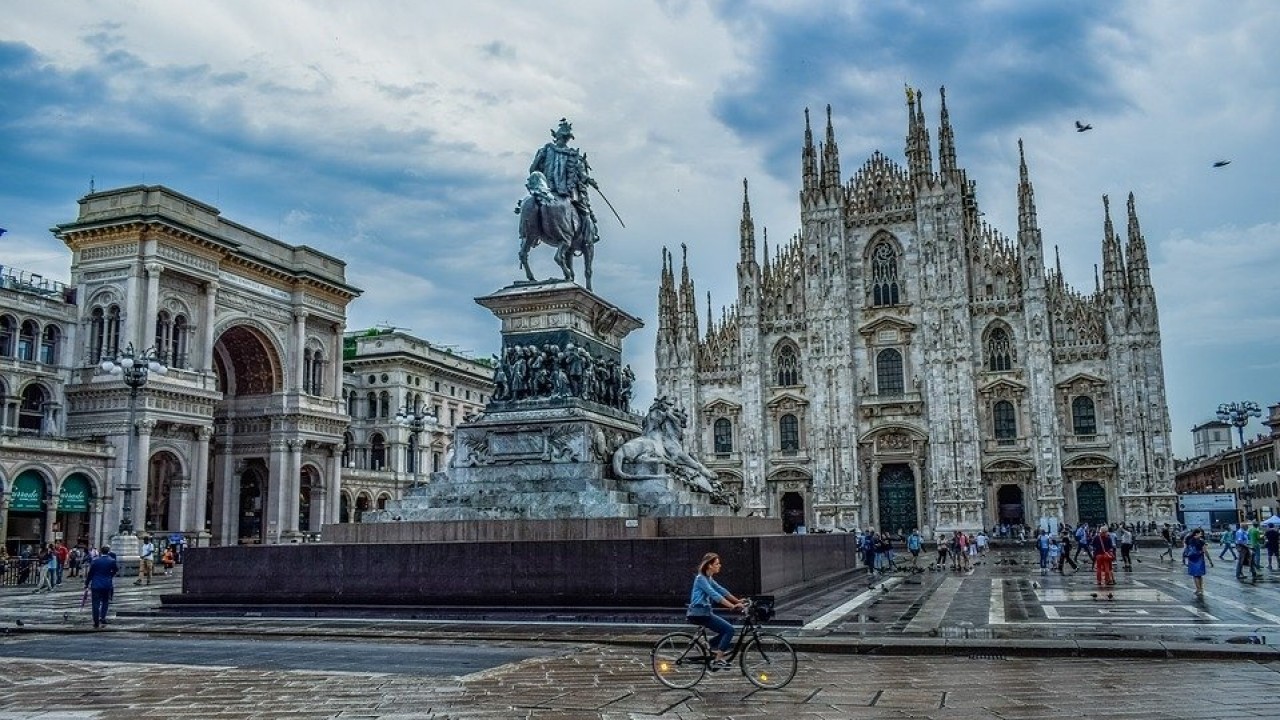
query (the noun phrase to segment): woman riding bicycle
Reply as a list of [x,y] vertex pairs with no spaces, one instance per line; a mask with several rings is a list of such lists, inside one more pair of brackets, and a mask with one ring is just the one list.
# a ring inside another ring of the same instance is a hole
[[741,610],[746,607],[746,603],[733,595],[725,588],[717,583],[712,577],[721,570],[721,558],[715,553],[707,553],[702,559],[693,583],[687,614],[688,621],[706,628],[717,635],[714,641],[712,669],[723,669],[730,666],[725,660],[725,656],[730,647],[734,632],[732,624],[712,611],[713,605],[719,605],[730,609]]

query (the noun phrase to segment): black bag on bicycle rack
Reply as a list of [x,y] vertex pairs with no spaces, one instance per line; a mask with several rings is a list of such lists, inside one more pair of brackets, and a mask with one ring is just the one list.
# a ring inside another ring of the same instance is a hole
[[775,606],[775,597],[771,596],[757,596],[752,598],[752,607],[751,611],[753,618],[756,622],[766,622],[772,619],[776,615]]

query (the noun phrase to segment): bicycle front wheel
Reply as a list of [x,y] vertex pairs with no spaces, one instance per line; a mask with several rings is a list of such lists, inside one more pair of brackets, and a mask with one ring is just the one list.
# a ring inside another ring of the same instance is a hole
[[651,653],[651,668],[656,679],[665,686],[676,689],[687,689],[698,683],[706,673],[709,651],[705,643],[700,639],[686,633],[671,633],[660,639],[655,645]]
[[748,642],[742,652],[740,663],[741,670],[751,683],[763,689],[779,689],[785,686],[794,678],[797,668],[797,657],[794,650],[788,642],[780,636],[762,632]]

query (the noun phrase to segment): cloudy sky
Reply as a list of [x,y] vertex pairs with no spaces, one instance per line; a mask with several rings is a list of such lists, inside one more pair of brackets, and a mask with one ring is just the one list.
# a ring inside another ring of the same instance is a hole
[[[1190,454],[1190,429],[1226,400],[1280,401],[1274,378],[1280,365],[1280,195],[1277,191],[1280,3],[986,1],[962,3],[789,0],[614,2],[290,2],[12,2],[0,29],[0,241],[0,263],[66,279],[70,256],[47,228],[75,218],[76,200],[90,189],[159,183],[219,207],[224,216],[291,243],[310,245],[347,260],[348,280],[366,291],[350,308],[350,328],[387,323],[482,357],[497,350],[497,322],[471,301],[518,278],[514,207],[532,154],[561,117],[569,117],[599,181],[627,224],[623,229],[603,208],[594,287],[649,325],[630,339],[626,354],[651,393],[659,248],[686,245],[700,297],[710,290],[715,307],[732,302],[742,178],[750,178],[753,214],[776,241],[796,233],[803,111],[831,105],[846,177],[876,149],[903,162],[904,82],[923,89],[931,132],[937,129],[937,88],[945,85],[961,164],[976,182],[985,219],[1011,237],[1016,231],[1017,139],[1024,139],[1046,245],[1058,245],[1069,283],[1090,290],[1100,258],[1103,193],[1122,214],[1125,194],[1135,192],[1159,300],[1176,454]],[[538,275],[554,274],[549,252],[533,259]],[[1077,118],[1095,129],[1076,134]]]

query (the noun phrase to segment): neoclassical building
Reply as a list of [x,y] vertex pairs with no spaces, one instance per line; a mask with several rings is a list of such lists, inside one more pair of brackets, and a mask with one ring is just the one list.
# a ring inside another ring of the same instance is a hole
[[[395,328],[375,328],[346,334],[345,343],[345,374],[342,395],[350,425],[343,439],[343,479],[339,522],[357,522],[365,510],[384,508],[388,500],[400,498],[411,483],[428,481],[431,473],[445,469],[455,428],[469,417],[482,413],[493,392],[493,364],[472,358]],[[415,433],[407,418],[413,415],[424,419],[422,430]]]
[[801,157],[800,232],[788,241],[759,254],[745,180],[735,303],[715,318],[707,298],[705,326],[700,326],[697,293],[686,261],[677,283],[674,260],[664,251],[656,348],[658,392],[676,397],[698,421],[687,439],[727,485],[741,489],[746,507],[796,524],[876,527],[895,531],[973,529],[998,523],[1167,521],[1174,518],[1170,433],[1156,297],[1134,198],[1115,212],[1104,195],[1099,219],[1102,271],[1091,291],[1068,285],[1058,264],[1047,268],[1030,175],[1021,142],[1018,226],[1012,239],[984,222],[975,186],[957,160],[955,140],[943,94],[934,163],[922,96],[908,92],[905,166],[876,151],[847,179],[843,175],[829,108],[824,142],[815,144],[807,113]]
[[[6,375],[7,387],[63,399],[45,403],[37,432],[35,410],[18,410],[15,425],[48,444],[66,447],[61,463],[22,466],[2,461],[10,527],[15,521],[13,489],[31,469],[39,473],[44,494],[40,511],[24,510],[22,535],[56,536],[52,525],[68,501],[67,480],[73,476],[84,484],[83,510],[73,519],[93,542],[109,537],[120,523],[125,486],[130,486],[135,529],[160,534],[180,533],[197,543],[288,542],[335,520],[339,513],[342,442],[348,419],[341,404],[343,330],[347,304],[360,293],[345,281],[345,263],[308,247],[290,245],[226,219],[215,208],[161,186],[136,186],[89,194],[80,200],[78,218],[53,229],[72,252],[71,279],[57,313],[29,317],[61,337],[54,363],[37,362],[30,381]],[[119,376],[104,372],[98,365],[129,350],[152,349],[168,372],[151,375],[136,396],[136,436],[129,431],[131,392]],[[10,312],[9,318],[21,328],[29,315]],[[76,464],[68,454],[72,448],[84,458]],[[41,511],[48,519],[41,525],[31,519]],[[134,452],[132,485],[126,475]],[[35,398],[17,405],[35,407]]]

